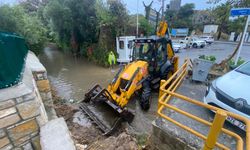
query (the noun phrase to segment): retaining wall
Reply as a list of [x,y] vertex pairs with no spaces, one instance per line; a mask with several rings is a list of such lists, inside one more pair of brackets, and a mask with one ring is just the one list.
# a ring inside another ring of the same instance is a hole
[[152,122],[153,130],[153,132],[151,136],[151,140],[152,146],[153,146],[155,150],[191,150],[202,149],[200,148],[196,148],[188,144],[187,141],[185,141],[179,137],[170,130],[169,130],[165,127],[162,126],[160,122],[161,122],[161,118],[157,118],[156,120]]
[[26,61],[23,78],[21,82],[18,85],[0,90],[0,149],[2,150],[15,149],[13,148],[20,149],[30,150],[35,149],[41,149],[40,145],[39,132],[40,127],[44,125],[49,119],[47,118],[56,118],[55,112],[53,108],[51,93],[49,82],[47,79],[47,75],[46,70],[32,52],[29,52]]

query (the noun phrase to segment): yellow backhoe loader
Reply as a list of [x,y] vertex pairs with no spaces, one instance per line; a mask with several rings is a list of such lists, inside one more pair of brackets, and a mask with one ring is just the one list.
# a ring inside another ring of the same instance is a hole
[[[80,106],[81,109],[88,117],[94,123],[103,131],[105,135],[109,134],[123,121],[132,122],[134,115],[126,106],[132,99],[132,97],[136,92],[138,96],[141,108],[144,110],[148,110],[150,106],[150,99],[152,90],[159,90],[160,80],[169,78],[178,68],[178,57],[174,53],[171,40],[168,35],[168,28],[166,22],[161,22],[159,28],[157,32],[157,36],[150,38],[137,38],[133,41],[134,43],[132,58],[132,62],[120,68],[120,69],[112,81],[107,88],[103,88],[97,84],[92,88],[85,94],[85,98]],[[95,104],[108,105],[111,111],[115,111],[118,117],[113,122],[109,127],[99,118],[97,113],[92,112],[88,106],[90,102],[95,105]]]

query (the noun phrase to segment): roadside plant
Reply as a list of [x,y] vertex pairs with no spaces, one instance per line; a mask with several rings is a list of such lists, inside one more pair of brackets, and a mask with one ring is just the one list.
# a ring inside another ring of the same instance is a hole
[[232,58],[229,62],[229,66],[233,66],[235,68],[239,66],[245,62],[245,60],[240,57],[239,58],[239,59],[235,67],[235,60],[233,59]]
[[216,57],[213,55],[205,56],[207,55],[201,55],[200,54],[199,59],[202,59],[214,62],[216,61]]

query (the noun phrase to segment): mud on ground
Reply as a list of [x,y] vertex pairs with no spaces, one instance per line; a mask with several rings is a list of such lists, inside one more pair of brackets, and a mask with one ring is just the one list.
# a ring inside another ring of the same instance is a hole
[[78,150],[131,150],[144,149],[148,149],[148,146],[145,146],[148,140],[148,136],[146,135],[136,135],[134,134],[126,128],[126,125],[124,125],[117,131],[116,131],[114,135],[108,137],[103,135],[101,131],[96,128],[89,122],[84,122],[84,124],[81,124],[80,120],[86,117],[84,117],[79,113],[81,113],[78,108],[78,104],[64,103],[64,100],[60,99],[60,97],[56,96],[55,90],[54,92],[53,90],[54,107],[56,111],[58,117],[63,117],[65,120],[71,133],[73,139],[75,143]]

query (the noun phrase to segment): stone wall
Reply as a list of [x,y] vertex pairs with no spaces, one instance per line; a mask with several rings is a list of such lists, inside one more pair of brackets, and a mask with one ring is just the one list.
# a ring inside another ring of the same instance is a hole
[[[53,112],[49,114],[50,118],[55,118],[56,116],[53,108],[50,87],[48,82],[47,77],[46,69],[41,65],[39,61],[33,53],[29,52],[27,58],[22,81],[19,84],[9,88],[1,89],[0,92],[0,149],[2,150],[15,149],[13,148],[20,149],[30,150],[35,149],[40,149],[39,131],[40,127],[44,125],[48,120],[48,116],[46,110]],[[43,100],[45,103],[47,108],[44,107]]]
[[48,119],[51,120],[57,118],[55,110],[54,111],[52,96],[51,89],[49,81],[47,77],[47,72],[45,68],[40,62],[38,58],[36,57],[34,53],[30,52],[29,52],[27,60],[27,63],[32,72],[32,73],[41,97],[45,107],[46,113],[47,111]]

